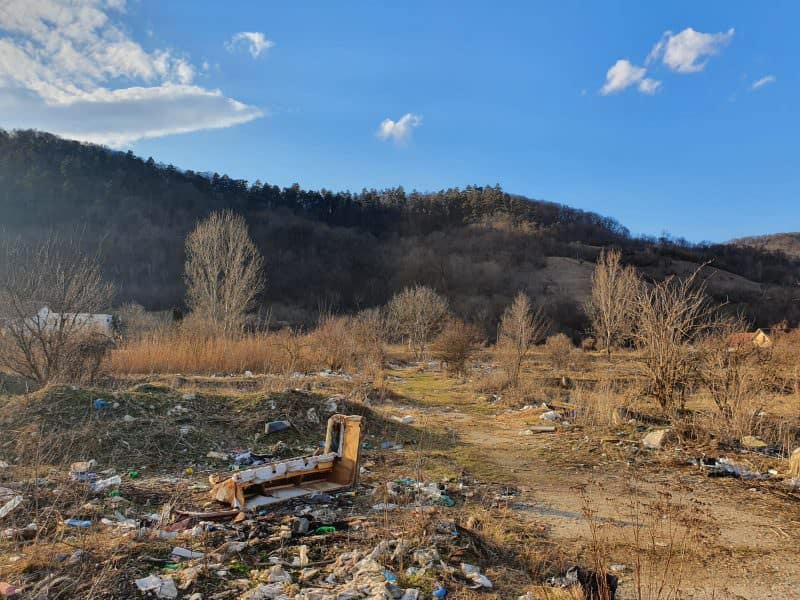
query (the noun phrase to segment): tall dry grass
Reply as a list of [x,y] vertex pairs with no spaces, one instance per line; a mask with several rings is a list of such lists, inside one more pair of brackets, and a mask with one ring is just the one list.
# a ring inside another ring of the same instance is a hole
[[257,373],[286,374],[326,369],[365,373],[369,376],[382,369],[384,359],[381,330],[373,315],[364,313],[351,317],[323,316],[318,328],[307,333],[293,329],[233,336],[213,335],[198,325],[154,329],[129,338],[111,353],[108,370],[116,374],[148,374],[191,373],[196,374],[241,373],[245,371]]
[[291,332],[271,334],[257,334],[235,338],[199,336],[177,331],[169,334],[148,335],[126,343],[112,352],[109,365],[112,372],[118,374],[193,373],[197,374],[240,373],[248,370],[258,373],[283,373],[296,370],[305,370],[315,361],[304,341],[305,336]]

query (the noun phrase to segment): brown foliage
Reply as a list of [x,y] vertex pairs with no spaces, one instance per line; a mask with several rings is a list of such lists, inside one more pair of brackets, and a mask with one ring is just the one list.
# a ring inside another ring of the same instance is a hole
[[433,356],[438,360],[446,364],[447,371],[452,374],[466,376],[468,371],[468,360],[480,349],[482,338],[480,330],[474,326],[457,319],[449,321],[432,345]]

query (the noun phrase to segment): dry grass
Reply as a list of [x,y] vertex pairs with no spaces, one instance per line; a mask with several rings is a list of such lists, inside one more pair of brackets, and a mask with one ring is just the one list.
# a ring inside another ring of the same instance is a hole
[[571,394],[571,400],[575,407],[575,422],[585,426],[604,428],[617,424],[617,413],[618,409],[629,404],[628,400],[625,394],[619,392],[612,380],[605,379],[601,381],[592,389],[582,386],[576,387]]
[[119,374],[189,373],[197,374],[240,373],[246,371],[274,373],[300,369],[309,363],[311,358],[301,336],[292,333],[270,334],[259,334],[238,338],[204,337],[176,332],[172,334],[147,336],[126,344],[112,352],[109,365],[112,372]]

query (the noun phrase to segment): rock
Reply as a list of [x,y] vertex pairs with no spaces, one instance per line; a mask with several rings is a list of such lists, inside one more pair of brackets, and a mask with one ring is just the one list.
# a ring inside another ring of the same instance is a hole
[[657,450],[662,449],[664,445],[670,441],[673,437],[673,433],[671,429],[660,429],[651,431],[645,435],[645,436],[642,440],[642,444],[645,448]]
[[761,449],[765,448],[769,445],[762,440],[754,436],[748,435],[741,438],[740,442],[743,447],[750,449]]

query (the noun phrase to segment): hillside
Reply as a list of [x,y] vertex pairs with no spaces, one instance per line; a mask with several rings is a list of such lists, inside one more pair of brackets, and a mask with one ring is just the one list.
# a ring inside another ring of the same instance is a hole
[[406,192],[403,188],[338,192],[305,190],[296,184],[287,188],[188,171],[135,156],[34,131],[0,132],[0,236],[38,240],[52,232],[79,237],[89,248],[101,248],[107,275],[119,286],[118,302],[135,301],[155,310],[182,305],[183,240],[196,221],[216,209],[230,208],[244,215],[267,263],[268,287],[261,302],[275,320],[309,325],[322,310],[348,311],[383,303],[403,286],[418,283],[429,284],[448,296],[455,311],[493,332],[499,314],[518,290],[525,289],[543,305],[559,327],[573,334],[586,326],[583,304],[594,259],[601,248],[611,244],[623,249],[626,260],[656,279],[708,260],[726,276],[712,278],[712,292],[742,309],[760,325],[785,317],[800,320],[790,287],[800,276],[800,261],[771,250],[740,245],[698,246],[667,238],[634,238],[614,219],[552,203],[509,194],[495,186],[456,188],[432,193]]
[[783,233],[759,236],[746,237],[733,240],[730,243],[734,245],[754,248],[763,251],[782,253],[790,257],[796,258],[800,258],[800,232],[795,232],[791,233]]

